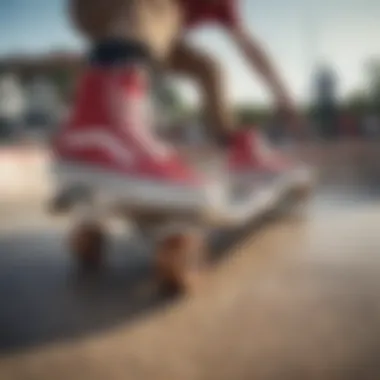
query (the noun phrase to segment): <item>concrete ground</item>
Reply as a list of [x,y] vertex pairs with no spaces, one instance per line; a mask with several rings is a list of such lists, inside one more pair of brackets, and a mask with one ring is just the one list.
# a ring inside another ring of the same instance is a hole
[[58,379],[164,379],[225,380],[237,379],[290,380],[304,379],[359,380],[380,378],[379,354],[380,350],[380,237],[378,231],[380,220],[380,146],[373,143],[361,148],[330,149],[330,156],[321,153],[318,161],[323,167],[322,185],[311,203],[308,218],[283,217],[246,229],[213,236],[213,250],[218,258],[210,274],[204,277],[202,286],[189,296],[178,300],[164,298],[158,294],[151,276],[151,253],[148,245],[138,240],[116,239],[111,249],[108,268],[101,277],[87,278],[76,274],[64,246],[64,229],[60,223],[54,223],[37,209],[2,214],[0,241],[0,379]]

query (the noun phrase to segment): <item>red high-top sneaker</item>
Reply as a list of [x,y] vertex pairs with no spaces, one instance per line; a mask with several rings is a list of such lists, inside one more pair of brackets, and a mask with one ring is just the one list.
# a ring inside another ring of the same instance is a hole
[[82,186],[98,193],[103,193],[116,197],[126,204],[136,206],[140,205],[150,209],[195,209],[210,206],[216,199],[214,192],[198,172],[193,171],[172,148],[156,138],[152,126],[152,117],[150,113],[148,96],[149,92],[149,79],[141,67],[131,65],[127,67],[91,67],[80,82],[78,97],[69,121],[54,142],[53,150],[56,158],[56,172],[58,180],[65,188]]
[[262,181],[282,187],[291,188],[295,187],[308,186],[311,181],[311,173],[308,169],[286,156],[282,153],[270,146],[261,133],[256,130],[238,132],[234,137],[233,144],[229,153],[229,167],[232,177],[244,178],[249,181]]

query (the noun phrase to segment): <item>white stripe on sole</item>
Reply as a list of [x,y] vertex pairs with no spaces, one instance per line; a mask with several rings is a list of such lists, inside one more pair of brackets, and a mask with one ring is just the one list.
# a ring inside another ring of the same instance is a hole
[[291,181],[277,181],[269,185],[257,184],[248,195],[239,199],[232,199],[228,190],[229,186],[225,183],[217,183],[196,187],[190,187],[149,180],[132,178],[102,169],[70,163],[59,162],[53,165],[53,170],[59,186],[64,189],[77,186],[86,188],[93,192],[113,201],[112,203],[118,204],[135,209],[152,210],[167,212],[190,214],[205,222],[215,225],[232,225],[242,223],[254,217],[259,216],[273,208],[283,195],[291,186]]

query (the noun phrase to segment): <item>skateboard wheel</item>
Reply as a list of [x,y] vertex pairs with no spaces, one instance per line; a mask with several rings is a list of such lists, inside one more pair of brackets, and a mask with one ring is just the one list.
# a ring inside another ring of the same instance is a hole
[[62,195],[56,197],[50,202],[48,206],[49,208],[49,212],[54,215],[59,214],[65,213],[69,208],[70,206],[70,200],[66,197]]
[[173,293],[186,293],[192,290],[195,285],[196,279],[201,268],[204,251],[204,241],[198,234],[190,233],[181,233],[169,235],[158,244],[156,258],[156,272],[159,283],[163,290]]
[[312,185],[306,184],[302,186],[300,186],[294,190],[294,195],[296,199],[302,201],[302,200],[306,200],[311,196],[313,189]]
[[308,214],[307,210],[309,209],[308,205],[311,198],[313,194],[314,189],[312,185],[308,184],[304,184],[301,186],[296,187],[298,188],[293,189],[292,193],[283,211],[287,215],[299,219],[304,219]]
[[71,252],[81,269],[88,270],[95,270],[99,268],[103,262],[106,239],[103,228],[98,223],[84,223],[75,228],[70,237],[70,241],[69,241]]

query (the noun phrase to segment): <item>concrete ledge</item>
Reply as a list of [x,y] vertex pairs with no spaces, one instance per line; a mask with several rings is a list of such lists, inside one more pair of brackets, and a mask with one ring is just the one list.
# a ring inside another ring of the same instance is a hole
[[51,183],[48,169],[50,158],[48,150],[44,147],[22,146],[18,147],[0,148],[0,204],[24,200],[40,199],[48,195],[51,190]]

